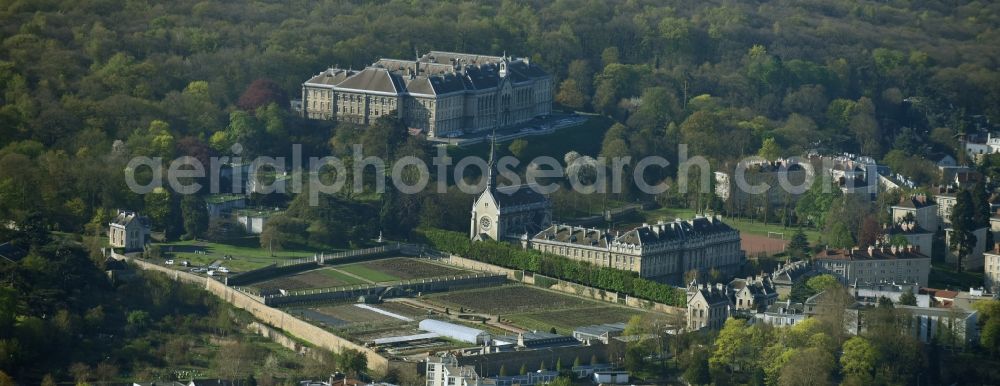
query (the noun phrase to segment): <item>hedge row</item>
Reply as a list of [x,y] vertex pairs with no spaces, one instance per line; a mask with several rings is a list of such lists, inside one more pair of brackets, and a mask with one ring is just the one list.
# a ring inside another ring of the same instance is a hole
[[634,272],[595,266],[589,263],[570,259],[560,256],[535,250],[526,250],[508,243],[492,241],[471,242],[466,234],[438,229],[422,229],[417,232],[424,238],[427,243],[436,249],[475,260],[508,268],[528,271],[610,291],[616,292],[673,306],[686,307],[686,293],[683,289],[641,278]]

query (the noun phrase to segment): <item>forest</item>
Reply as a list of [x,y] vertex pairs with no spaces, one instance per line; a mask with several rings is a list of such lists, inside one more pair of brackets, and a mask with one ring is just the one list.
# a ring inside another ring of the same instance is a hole
[[[776,142],[779,157],[815,148],[870,154],[899,170],[920,170],[919,155],[929,150],[954,152],[956,134],[974,130],[985,118],[1000,119],[1000,76],[997,72],[998,3],[977,1],[634,1],[616,2],[565,0],[552,2],[308,1],[23,1],[11,1],[0,12],[0,99],[0,218],[17,222],[38,211],[49,228],[78,232],[92,219],[120,206],[144,210],[145,199],[126,190],[121,174],[125,160],[134,155],[191,156],[227,155],[231,144],[240,141],[250,154],[286,154],[291,143],[305,143],[307,154],[329,154],[338,148],[336,122],[301,121],[286,109],[303,80],[329,66],[360,67],[379,57],[411,58],[415,51],[442,50],[528,56],[555,76],[560,106],[607,114],[618,121],[603,138],[603,156],[661,154],[670,160],[679,142],[716,163],[757,152],[767,139]],[[440,208],[454,199],[426,205]]]
[[[526,56],[555,77],[557,108],[602,114],[615,121],[598,140],[604,157],[660,155],[674,160],[680,143],[719,166],[745,155],[760,154],[770,159],[813,151],[867,154],[922,184],[938,182],[925,155],[936,151],[962,158],[957,139],[1000,120],[1000,3],[987,1],[831,0],[710,0],[402,1],[292,0],[286,1],[12,0],[0,6],[0,238],[30,252],[21,262],[0,267],[0,370],[19,379],[91,381],[115,378],[119,374],[158,376],[153,370],[189,347],[179,343],[187,333],[232,336],[245,319],[201,295],[156,280],[114,287],[104,278],[99,236],[114,209],[125,208],[147,213],[168,238],[197,238],[214,232],[204,220],[202,198],[163,190],[142,197],[126,188],[123,171],[130,157],[229,156],[238,142],[246,155],[286,155],[294,144],[303,144],[305,155],[342,155],[351,143],[362,143],[381,154],[431,156],[426,142],[406,136],[399,122],[381,122],[363,131],[334,121],[305,121],[289,109],[304,80],[330,66],[360,68],[379,57],[410,58],[417,52],[436,50]],[[262,243],[348,246],[371,238],[379,229],[402,239],[418,226],[465,231],[471,197],[453,189],[446,194],[417,196],[358,194],[327,197],[319,209],[303,204],[304,195],[283,198],[290,212],[260,237]],[[830,368],[836,350],[885,354],[870,367],[843,364],[846,377],[906,382],[911,378],[893,379],[912,358],[894,356],[893,342],[814,338],[816,325],[785,332],[743,329],[735,323],[722,331],[723,342],[779,338],[791,342],[785,350],[769,349],[764,356]],[[859,215],[872,207],[840,196],[813,194],[802,200],[798,222],[823,227],[825,217],[851,218],[827,227],[835,245],[851,245],[880,219]],[[690,349],[692,380],[727,379],[780,381],[783,369],[758,362],[734,363],[746,347],[733,343],[733,352]],[[703,208],[705,197],[668,197],[657,199]],[[237,347],[256,366],[276,365],[254,350]],[[994,316],[987,347],[995,354],[1000,317]],[[982,170],[1000,177],[1000,158],[987,158]],[[649,296],[668,300],[676,295],[651,286]],[[628,188],[619,201],[648,198]],[[323,373],[322,363],[301,372]],[[70,240],[49,239],[49,232],[68,236]],[[892,314],[886,313],[885,330],[892,330]],[[676,178],[670,169],[655,178]]]

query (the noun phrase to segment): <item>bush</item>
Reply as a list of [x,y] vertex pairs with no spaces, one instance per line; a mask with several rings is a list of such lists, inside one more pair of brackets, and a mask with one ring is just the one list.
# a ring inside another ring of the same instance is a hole
[[528,271],[573,282],[609,291],[613,291],[644,299],[678,307],[686,307],[686,293],[683,289],[641,278],[634,272],[602,267],[535,250],[525,250],[507,243],[492,241],[471,242],[464,233],[435,229],[422,229],[416,232],[430,245],[439,250],[486,263],[508,268]]

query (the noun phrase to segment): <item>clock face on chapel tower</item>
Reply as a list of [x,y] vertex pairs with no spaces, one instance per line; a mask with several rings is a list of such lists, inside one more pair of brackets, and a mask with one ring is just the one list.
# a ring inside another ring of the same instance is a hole
[[492,222],[490,218],[485,216],[480,219],[480,227],[484,230],[489,230],[492,224]]

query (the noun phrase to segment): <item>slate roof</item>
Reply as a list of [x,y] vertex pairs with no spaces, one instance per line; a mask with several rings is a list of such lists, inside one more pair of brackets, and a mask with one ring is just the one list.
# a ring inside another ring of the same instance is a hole
[[139,221],[140,224],[144,226],[148,226],[148,221],[145,217],[139,216],[136,212],[120,210],[119,211],[115,218],[110,222],[113,224],[122,226],[126,226],[134,221]]
[[401,81],[398,76],[383,68],[369,67],[354,75],[349,77],[337,85],[338,88],[342,88],[387,93],[397,93],[402,90]]
[[500,84],[499,63],[507,59],[508,79],[516,84],[549,76],[541,67],[530,63],[527,59],[436,51],[432,51],[415,60],[409,60],[382,58],[360,71],[331,68],[324,71],[305,82],[307,84],[386,93],[407,93],[435,95],[458,92],[494,89]]
[[324,71],[310,79],[305,83],[320,85],[334,86],[342,82],[349,77],[357,73],[357,71],[333,68]]
[[537,203],[548,203],[548,198],[538,192],[528,183],[523,185],[498,187],[493,190],[493,196],[496,201],[499,208]]
[[731,304],[730,294],[728,292],[728,288],[719,288],[719,287],[705,284],[707,285],[699,285],[693,288],[694,292],[689,292],[690,294],[688,298],[689,302],[699,293],[704,297],[709,306],[716,305],[724,303]]
[[922,254],[915,248],[899,248],[894,252],[889,248],[870,247],[866,249],[830,249],[822,251],[815,255],[814,260],[845,260],[852,261],[875,260],[889,260],[930,258],[926,255]]
[[791,263],[779,266],[779,268],[771,274],[771,279],[772,283],[777,283],[786,285],[790,285],[810,271],[810,265],[805,261],[796,261]]
[[551,240],[568,243],[572,243],[585,246],[591,246],[603,248],[607,248],[613,237],[610,233],[598,229],[578,227],[567,225],[554,224],[535,235],[535,239]]
[[651,225],[647,224],[632,230],[619,237],[618,241],[622,243],[637,245],[666,242],[697,237],[710,234],[715,234],[735,231],[732,227],[713,217],[698,217],[686,221],[678,219],[670,223],[663,222]]
[[914,208],[919,209],[927,206],[936,205],[936,203],[930,198],[923,194],[902,197],[897,207],[910,208]]

